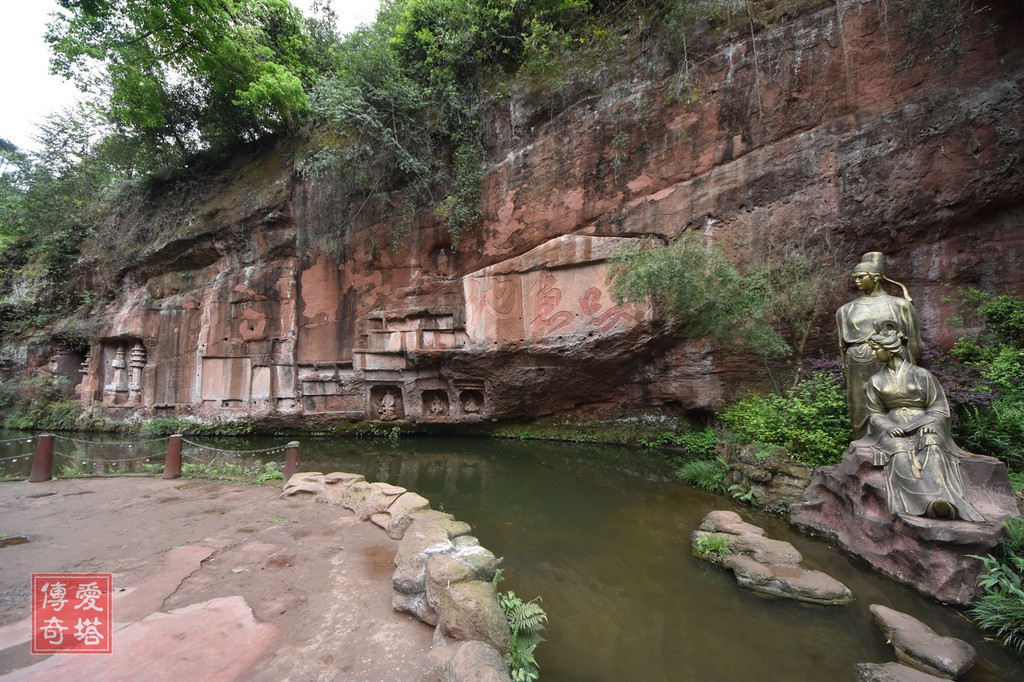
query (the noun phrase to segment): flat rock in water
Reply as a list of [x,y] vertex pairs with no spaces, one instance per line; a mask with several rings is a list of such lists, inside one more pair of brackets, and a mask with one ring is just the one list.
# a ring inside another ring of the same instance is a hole
[[802,561],[802,555],[788,542],[750,534],[743,534],[733,538],[733,546],[736,553],[746,555],[759,562],[779,566],[799,566]]
[[[802,568],[802,555],[790,543],[765,537],[759,527],[743,522],[737,513],[719,510],[708,513],[699,528],[690,535],[695,556],[720,565],[733,571],[739,585],[761,594],[795,599],[806,602],[827,605],[844,605],[853,601],[852,592],[844,585],[825,573]],[[700,553],[706,537],[725,542],[728,548],[725,553]]]
[[898,659],[905,664],[932,674],[949,677],[958,677],[975,665],[976,653],[973,647],[960,639],[939,635],[925,624],[909,615],[878,604],[872,604],[870,610],[876,623],[894,647]]
[[949,678],[935,676],[896,662],[885,663],[887,664],[861,663],[855,666],[855,681],[860,682],[948,682]]
[[738,583],[743,587],[762,594],[797,599],[801,601],[826,605],[844,605],[853,601],[852,592],[844,585],[830,576],[819,571],[810,571],[799,567],[764,564],[744,555],[727,555],[723,560],[723,565],[733,571]]

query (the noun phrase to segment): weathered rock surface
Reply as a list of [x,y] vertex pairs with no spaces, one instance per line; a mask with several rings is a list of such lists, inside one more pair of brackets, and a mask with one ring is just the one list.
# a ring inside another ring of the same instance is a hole
[[295,474],[286,482],[282,493],[282,497],[300,497],[307,496],[317,499],[322,498],[325,493],[324,474],[317,472],[300,472]]
[[362,520],[367,520],[374,515],[386,512],[399,496],[406,492],[404,488],[384,483],[369,483],[362,481],[353,483],[346,492],[343,506],[351,510]]
[[[719,532],[696,530],[690,535],[695,555],[732,570],[739,585],[761,594],[827,605],[840,605],[850,603],[854,597],[847,587],[827,574],[801,568],[802,556],[790,543],[767,538],[760,527],[744,522],[737,513],[719,510],[710,512],[700,524],[700,529],[715,529]],[[730,549],[727,553],[702,555],[699,550],[700,544],[705,537],[727,542]]]
[[726,555],[722,561],[723,565],[733,571],[739,585],[755,592],[772,596],[791,598],[806,602],[828,605],[841,605],[850,603],[854,598],[846,586],[823,572],[806,570],[797,566],[783,566],[762,562],[745,555]]
[[802,464],[780,454],[774,454],[766,458],[759,455],[757,448],[752,445],[728,444],[724,450],[723,457],[729,465],[730,470],[727,483],[741,486],[744,490],[748,490],[758,506],[766,509],[784,511],[793,503],[799,501],[813,474],[813,467]]
[[1003,533],[1002,522],[1005,517],[1017,515],[1017,503],[1003,463],[993,458],[975,455],[961,460],[961,471],[967,493],[975,507],[989,523],[932,519],[902,515],[890,516],[887,508],[883,468],[874,466],[870,450],[855,441],[839,465],[818,468],[801,502],[791,506],[790,519],[796,526],[832,537],[849,551],[863,558],[880,570],[945,603],[968,604],[974,599],[978,577],[982,569],[981,562],[968,556],[974,554],[983,555],[993,551]]
[[388,509],[388,523],[385,528],[389,536],[395,539],[401,539],[406,531],[413,521],[412,513],[428,510],[430,501],[415,493],[407,492],[397,498]]
[[718,532],[733,535],[747,534],[759,536],[764,536],[766,531],[758,526],[745,522],[738,513],[726,510],[715,510],[706,515],[699,526],[699,530],[713,533]]
[[419,682],[511,682],[511,678],[500,654],[491,646],[479,641],[468,641],[456,644],[434,647],[428,655]]
[[896,662],[884,663],[886,664],[864,663],[855,665],[855,679],[859,682],[941,682],[950,678],[938,677],[904,665]]
[[[863,0],[795,5],[782,21],[729,37],[701,58],[700,99],[672,96],[680,74],[661,67],[638,72],[635,59],[558,103],[516,87],[484,118],[490,152],[483,181],[482,226],[455,246],[432,212],[424,210],[394,250],[386,241],[400,218],[369,209],[340,237],[338,258],[314,247],[337,235],[330,183],[311,183],[294,172],[294,142],[262,149],[196,181],[197,195],[157,194],[150,205],[118,217],[120,245],[93,244],[92,252],[135,249],[103,271],[85,259],[74,276],[77,285],[114,299],[92,310],[89,355],[62,351],[53,371],[69,379],[90,411],[113,418],[194,415],[220,419],[264,419],[296,424],[353,420],[465,422],[566,413],[589,416],[653,407],[674,411],[713,409],[750,379],[754,358],[715,353],[707,342],[681,340],[638,304],[617,304],[610,292],[608,254],[620,243],[700,229],[740,261],[826,234],[855,254],[882,249],[890,258],[890,274],[912,290],[925,329],[947,345],[945,283],[1020,294],[1024,233],[1019,229],[1024,183],[1023,15],[1012,0],[996,0],[960,38],[959,61],[919,58],[924,49],[905,33],[906,10]],[[805,352],[833,351],[830,311],[824,311]],[[48,360],[24,353],[26,370]]]
[[869,607],[873,618],[886,637],[893,645],[900,662],[928,673],[949,678],[955,678],[967,672],[975,663],[976,653],[974,648],[962,640],[952,637],[940,636],[929,627],[915,618],[882,605],[874,604]]
[[443,636],[459,640],[477,640],[487,643],[502,653],[507,653],[511,643],[511,635],[505,615],[497,601],[496,588],[493,583],[476,580],[454,583],[439,593],[438,630]]

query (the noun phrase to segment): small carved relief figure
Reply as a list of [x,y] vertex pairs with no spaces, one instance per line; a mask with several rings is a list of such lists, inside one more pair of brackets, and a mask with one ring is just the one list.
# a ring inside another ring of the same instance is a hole
[[448,411],[448,404],[442,399],[440,395],[436,394],[435,395],[431,403],[430,409],[432,416],[437,417],[445,416]]
[[867,430],[874,456],[874,464],[885,467],[887,503],[890,513],[985,522],[984,518],[968,500],[960,471],[960,459],[972,456],[956,446],[950,434],[950,411],[943,391],[937,380],[930,372],[907,361],[904,356],[908,352],[894,323],[882,332],[871,336],[868,341],[875,360],[884,367],[869,379],[866,396]]
[[474,394],[469,394],[466,398],[463,405],[463,411],[467,413],[480,413],[480,407],[479,403],[476,398]]
[[893,321],[905,342],[904,360],[915,364],[924,349],[916,311],[904,287],[904,299],[886,294],[881,285],[883,280],[893,282],[884,276],[883,253],[871,252],[864,255],[862,262],[854,268],[853,278],[862,296],[840,307],[836,313],[841,356],[847,381],[847,402],[855,440],[864,436],[867,428],[867,413],[865,399],[868,380],[884,366],[875,360],[867,339],[879,330],[879,322]]
[[393,391],[389,389],[382,398],[378,411],[380,419],[385,420],[392,420],[396,419],[396,399]]

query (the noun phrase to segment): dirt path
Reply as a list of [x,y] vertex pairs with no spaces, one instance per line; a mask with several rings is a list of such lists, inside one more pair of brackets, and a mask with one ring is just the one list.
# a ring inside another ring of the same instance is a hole
[[[391,608],[391,576],[397,543],[374,525],[360,521],[348,510],[301,500],[281,500],[278,488],[139,478],[112,478],[0,484],[0,533],[9,545],[0,547],[0,679],[5,680],[248,680],[345,680],[388,681],[416,679],[432,638],[432,629]],[[113,655],[31,655],[29,646],[31,573],[113,573]],[[20,536],[29,542],[9,544]]]

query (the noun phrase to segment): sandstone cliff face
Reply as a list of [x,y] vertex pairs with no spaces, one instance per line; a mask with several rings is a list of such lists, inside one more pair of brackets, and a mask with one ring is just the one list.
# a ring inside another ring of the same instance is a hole
[[[117,302],[96,311],[99,329],[79,375],[68,357],[53,365],[72,375],[85,404],[114,418],[192,414],[309,421],[372,420],[474,421],[567,413],[584,416],[643,409],[710,410],[755,375],[754,360],[717,353],[705,343],[678,340],[643,304],[617,305],[610,291],[608,255],[625,240],[698,230],[741,262],[825,232],[854,257],[874,249],[889,255],[890,274],[911,289],[925,329],[941,342],[949,342],[942,297],[946,282],[1024,294],[1019,271],[1024,253],[1021,156],[1024,151],[1024,19],[1009,0],[995,2],[982,23],[961,35],[961,56],[955,62],[937,58],[903,29],[899,12],[877,0],[843,0],[728,40],[696,67],[694,81],[704,93],[696,101],[665,103],[678,77],[620,82],[549,117],[536,95],[516,94],[494,109],[490,124],[493,162],[485,175],[482,228],[453,247],[444,230],[425,217],[392,249],[388,216],[344,235],[340,258],[309,247],[333,228],[325,183],[310,183],[296,175],[288,145],[245,159],[204,181],[196,201],[173,212],[140,260],[123,267]],[[812,342],[832,353],[832,309],[824,312]],[[833,307],[853,296],[840,282]],[[893,68],[896,61],[917,54],[918,60],[907,69]],[[122,218],[151,226],[156,218]]]

